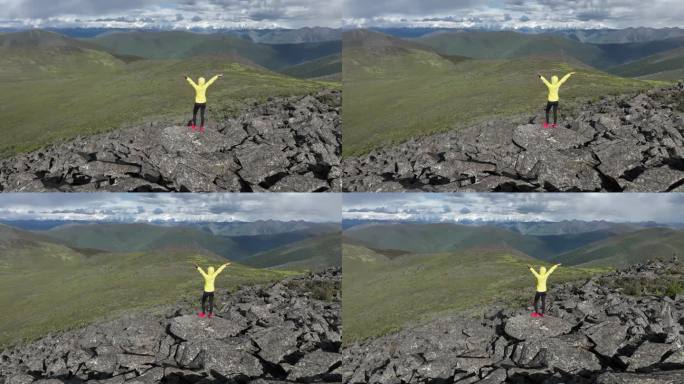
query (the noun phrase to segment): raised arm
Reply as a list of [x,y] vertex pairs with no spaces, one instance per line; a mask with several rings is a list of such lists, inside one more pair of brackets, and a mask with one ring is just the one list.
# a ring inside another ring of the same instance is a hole
[[207,88],[208,87],[214,83],[217,79],[223,76],[222,73],[211,78],[206,84]]
[[197,87],[197,85],[190,77],[186,76],[185,77],[186,81],[194,88],[196,89]]
[[537,278],[541,277],[540,276],[534,268],[530,265],[528,265],[529,269],[533,275]]
[[562,84],[567,81],[570,77],[576,73],[577,72],[571,72],[567,74],[558,82],[561,84]]
[[553,266],[547,271],[546,276],[548,276],[554,272],[561,264],[557,264]]
[[539,77],[547,87],[550,87],[551,85],[550,83],[544,76],[540,75],[539,76]]
[[225,263],[216,270],[214,275],[216,276],[222,272],[226,267],[230,265],[230,263]]
[[205,278],[208,276],[201,267],[200,268],[197,264],[193,264],[197,271]]

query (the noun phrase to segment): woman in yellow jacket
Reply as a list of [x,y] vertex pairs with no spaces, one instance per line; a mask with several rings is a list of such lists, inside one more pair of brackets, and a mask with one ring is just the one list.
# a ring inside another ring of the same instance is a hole
[[206,81],[204,77],[200,77],[196,84],[189,76],[183,76],[193,88],[195,91],[195,102],[193,110],[193,117],[188,124],[194,132],[197,128],[196,123],[196,116],[198,111],[200,112],[201,122],[199,130],[200,132],[204,132],[206,103],[207,102],[206,93],[207,89],[219,78],[223,77],[223,73],[215,76],[208,81]]
[[557,113],[559,102],[559,89],[570,77],[577,72],[571,72],[566,74],[563,78],[559,80],[557,76],[553,75],[550,83],[543,75],[538,75],[542,82],[547,86],[548,90],[548,100],[546,108],[546,119],[543,125],[544,128],[549,128],[549,111],[553,108],[554,117],[554,121],[552,125],[551,125],[554,129],[557,125]]
[[[216,277],[231,263],[225,263],[215,270],[213,266],[209,266],[206,272],[196,264],[193,264],[194,266],[202,276],[204,280],[204,289],[201,301],[202,308],[202,312],[198,314],[201,319],[208,315],[209,319],[213,317],[215,282]],[[208,301],[208,309],[206,305]]]
[[[561,266],[561,264],[556,264],[548,270],[542,265],[538,273],[531,265],[527,265],[537,281],[536,288],[536,292],[534,300],[534,311],[531,316],[534,317],[544,317],[546,304],[547,280],[550,275],[554,272],[557,267]],[[538,310],[538,305],[541,298],[541,311]]]

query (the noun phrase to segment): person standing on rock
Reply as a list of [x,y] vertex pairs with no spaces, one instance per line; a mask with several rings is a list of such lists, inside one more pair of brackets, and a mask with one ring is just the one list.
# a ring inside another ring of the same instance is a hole
[[207,103],[206,92],[209,87],[219,78],[223,77],[223,73],[215,76],[208,81],[206,81],[204,77],[200,77],[197,84],[188,76],[186,74],[184,77],[195,90],[195,103],[193,109],[193,116],[188,125],[190,125],[193,131],[197,130],[196,120],[197,112],[200,112],[201,123],[199,129],[200,132],[204,132],[206,104]]
[[199,315],[200,318],[207,316],[211,319],[213,316],[214,301],[215,281],[216,277],[231,263],[225,263],[215,270],[213,266],[209,266],[206,272],[196,264],[193,263],[194,267],[197,269],[204,279],[204,289],[201,301],[202,311]]
[[[546,119],[543,125],[544,128],[549,128],[549,126],[553,127],[553,128],[557,127],[557,114],[559,102],[559,89],[570,77],[577,72],[571,72],[567,74],[563,77],[560,81],[557,76],[553,75],[550,83],[545,77],[540,74],[538,76],[547,87],[548,89],[548,100],[545,112],[546,112]],[[552,126],[549,123],[549,113],[553,109],[554,118]]]
[[[537,317],[544,317],[545,313],[546,303],[547,281],[548,277],[555,271],[557,267],[561,266],[560,263],[553,266],[547,271],[546,267],[541,266],[539,272],[536,271],[533,266],[529,265],[528,266],[530,270],[536,279],[537,282],[536,287],[536,293],[534,299],[534,311],[531,316],[536,318]],[[538,308],[539,303],[541,300],[541,312]]]

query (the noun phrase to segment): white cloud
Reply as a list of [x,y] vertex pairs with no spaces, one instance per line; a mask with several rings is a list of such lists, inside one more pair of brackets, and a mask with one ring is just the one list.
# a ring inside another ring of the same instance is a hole
[[315,222],[340,222],[341,212],[341,196],[337,194],[299,194],[293,193],[271,194],[91,194],[84,193],[58,194],[25,193],[16,194],[0,194],[0,220],[67,220],[90,221],[133,221],[142,222],[157,221],[180,222],[196,221],[211,222],[272,220],[290,221],[299,220]]
[[681,213],[684,209],[684,197],[677,194],[616,194],[594,193],[572,194],[500,194],[484,193],[440,194],[436,193],[404,194],[380,193],[382,194],[343,194],[343,219],[403,221],[422,221],[441,222],[471,220],[496,221],[522,221],[526,222],[545,221],[582,220],[586,221],[603,220],[615,222],[637,222],[652,221],[665,223],[682,222]]
[[319,26],[336,27],[341,26],[342,0],[332,0],[324,2],[313,0],[143,0],[63,0],[59,1],[47,0],[0,0],[0,27],[96,27],[119,28],[161,28],[178,29],[201,28],[295,28]]
[[655,0],[649,1],[629,0],[502,0],[489,2],[465,0],[454,1],[442,0],[415,1],[411,0],[386,0],[374,1],[371,6],[366,0],[346,0],[343,7],[344,24],[353,27],[424,27],[447,28],[502,28],[506,29],[527,28],[619,28],[645,26],[658,28],[665,27],[684,27],[684,3],[680,0]]

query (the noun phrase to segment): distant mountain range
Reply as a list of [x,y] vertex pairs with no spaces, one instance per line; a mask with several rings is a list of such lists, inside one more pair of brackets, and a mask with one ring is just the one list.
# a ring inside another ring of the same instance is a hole
[[473,29],[417,28],[370,28],[371,30],[403,38],[415,38],[438,32],[470,32],[474,31],[495,32],[514,32],[528,34],[553,34],[585,43],[600,44],[615,44],[648,42],[675,38],[684,37],[684,29],[680,28],[659,28],[640,27],[636,28],[614,29],[546,29],[538,28],[502,29],[498,28],[488,29],[483,28]]
[[658,258],[669,258],[684,251],[684,229],[655,226],[651,223],[638,224],[569,221],[560,223],[512,223],[474,226],[449,223],[383,223],[361,224],[347,228],[344,232],[344,241],[382,253],[391,254],[401,251],[398,255],[409,254],[431,254],[448,252],[459,253],[469,250],[488,249],[498,249],[505,253],[521,254],[541,261],[561,262],[568,265],[578,265],[612,267],[621,267]]
[[[105,34],[121,32],[158,32],[181,31],[203,34],[221,34],[234,35],[253,42],[268,44],[288,44],[311,43],[341,40],[343,29],[338,29],[322,27],[305,27],[298,29],[203,29],[199,28],[193,29],[164,29],[154,28],[132,29],[110,28],[45,28],[45,30],[75,38],[91,38]],[[25,29],[9,28],[0,28],[0,32],[21,32]]]
[[341,238],[339,224],[296,222],[262,221],[251,223],[227,223],[223,226],[215,223],[200,223],[174,226],[137,223],[62,223],[52,222],[45,226],[40,223],[18,222],[22,227],[30,230],[0,224],[4,230],[0,240],[12,241],[8,246],[20,244],[26,239],[69,249],[84,249],[105,253],[120,253],[169,251],[190,254],[209,254],[235,261],[241,261],[247,258],[246,264],[262,268],[320,269],[341,264],[339,246],[333,246],[332,240]]
[[[608,230],[618,233],[625,233],[641,229],[657,227],[679,229],[684,229],[684,223],[658,223],[653,221],[624,223],[599,220],[595,221],[569,220],[555,222],[549,221],[518,221],[500,220],[496,221],[463,219],[450,223],[454,224],[472,226],[488,226],[504,228],[524,234],[529,235],[553,235],[576,234],[591,232],[599,230]],[[437,222],[427,220],[423,221],[419,220],[388,220],[386,221],[380,220],[345,219],[341,222],[344,230],[360,225],[375,224],[428,224]]]

